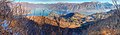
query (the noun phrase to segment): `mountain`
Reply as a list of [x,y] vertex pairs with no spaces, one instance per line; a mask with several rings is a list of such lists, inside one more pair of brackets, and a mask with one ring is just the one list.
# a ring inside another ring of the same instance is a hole
[[107,8],[108,9],[112,9],[113,7],[113,5],[109,3],[105,3],[95,2],[85,2],[83,3],[63,3],[51,4],[49,5],[49,9],[50,9],[60,12],[80,12],[81,14],[84,13],[88,13],[86,14],[90,13],[103,12],[105,12]]
[[43,9],[47,7],[44,7],[48,5],[42,4],[36,4],[25,2],[16,2],[18,3],[13,3],[13,5],[18,5],[19,4],[24,7],[26,7],[32,9],[38,8],[41,9],[42,8]]
[[25,7],[32,9],[41,9],[42,11],[42,9],[46,10],[46,9],[55,11],[61,13],[65,14],[69,12],[81,12],[79,13],[84,14],[91,15],[87,13],[89,13],[94,14],[92,13],[101,12],[106,12],[107,9],[112,9],[114,7],[113,4],[109,3],[105,3],[95,2],[91,2],[77,3],[61,3],[47,4],[39,4],[27,3],[28,2],[24,3],[26,2],[21,2],[20,4]]
[[92,13],[101,12],[105,12],[107,8],[108,9],[112,9],[113,5],[109,3],[105,3],[95,2],[86,2],[82,3],[77,3],[79,4],[75,3],[60,3],[54,4],[49,8],[51,9],[63,12],[80,12],[81,14],[84,13]]

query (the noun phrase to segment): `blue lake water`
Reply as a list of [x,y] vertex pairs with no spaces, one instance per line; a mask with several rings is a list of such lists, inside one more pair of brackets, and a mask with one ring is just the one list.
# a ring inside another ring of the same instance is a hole
[[30,12],[32,13],[27,15],[30,16],[48,16],[51,11],[52,10],[44,10],[38,9],[34,9]]

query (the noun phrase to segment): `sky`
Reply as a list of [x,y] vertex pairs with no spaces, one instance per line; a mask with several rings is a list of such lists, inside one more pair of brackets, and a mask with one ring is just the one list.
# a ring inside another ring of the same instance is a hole
[[15,2],[23,2],[36,3],[56,3],[60,2],[67,3],[76,3],[89,2],[94,1],[94,2],[98,1],[96,2],[103,2],[103,3],[107,2],[112,3],[111,0],[15,0]]

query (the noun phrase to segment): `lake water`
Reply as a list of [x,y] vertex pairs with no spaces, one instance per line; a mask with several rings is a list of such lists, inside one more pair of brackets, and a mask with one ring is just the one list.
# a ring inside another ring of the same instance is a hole
[[38,9],[34,9],[30,12],[32,13],[27,15],[30,16],[48,16],[51,11],[52,10],[44,10]]

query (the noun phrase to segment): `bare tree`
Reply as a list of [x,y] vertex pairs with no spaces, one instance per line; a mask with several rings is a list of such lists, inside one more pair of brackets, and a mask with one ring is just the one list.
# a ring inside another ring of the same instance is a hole
[[8,17],[8,15],[11,15],[9,14],[11,9],[10,8],[8,5],[9,1],[5,0],[0,0],[0,5],[1,3],[0,8],[0,15],[6,17]]
[[118,10],[119,9],[118,2],[120,0],[112,0],[113,4],[114,4],[116,9]]
[[22,4],[18,4],[16,5],[15,5],[11,8],[13,13],[13,16],[16,17],[24,17],[29,13],[31,12],[29,12],[30,10],[25,7],[22,6]]
[[119,10],[118,1],[120,1],[120,0],[113,0],[112,1],[116,9],[115,15],[118,16],[120,15],[119,12]]

